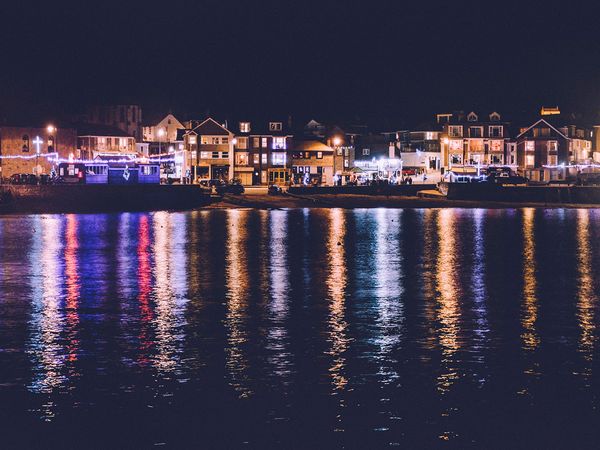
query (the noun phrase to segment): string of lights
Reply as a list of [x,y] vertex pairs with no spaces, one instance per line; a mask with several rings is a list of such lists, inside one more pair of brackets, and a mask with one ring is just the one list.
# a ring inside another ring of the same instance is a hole
[[114,163],[139,163],[143,164],[148,163],[159,163],[174,162],[175,160],[172,154],[166,158],[159,155],[151,157],[132,157],[113,159],[86,159],[64,158],[59,157],[57,153],[51,153],[28,155],[0,155],[0,160],[11,160],[15,159],[20,160],[30,160],[38,158],[46,158],[49,162],[57,164],[63,163],[80,164],[91,164]]

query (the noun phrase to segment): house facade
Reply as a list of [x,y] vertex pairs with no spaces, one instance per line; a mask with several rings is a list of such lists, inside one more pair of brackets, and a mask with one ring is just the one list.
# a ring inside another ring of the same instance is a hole
[[282,121],[271,121],[264,124],[247,121],[239,121],[235,138],[234,177],[240,180],[245,185],[266,185],[271,183],[280,184],[289,184],[291,173],[291,165],[289,155],[292,144],[293,137],[286,123]]
[[53,159],[57,158],[67,159],[76,155],[77,149],[77,131],[73,128],[63,128],[51,126],[38,127],[0,126],[0,174],[0,178],[8,178],[14,174],[22,173],[29,174],[49,174],[56,163]]
[[593,163],[592,140],[592,131],[581,126],[564,124],[563,119],[556,117],[542,117],[529,126],[521,129],[516,139],[516,148],[518,165],[527,177],[535,181],[546,181],[554,179],[564,179],[573,170],[574,165],[585,165]]
[[461,113],[443,114],[437,114],[437,121],[443,131],[441,136],[442,164],[445,168],[450,168],[454,165],[468,166],[483,165],[507,165],[507,145],[510,140],[508,123],[503,121],[499,113],[493,112],[485,117],[481,117],[473,111],[466,115]]
[[301,140],[296,138],[291,155],[291,179],[294,184],[309,185],[334,185],[334,165],[335,149],[319,140],[313,139]]
[[183,144],[184,152],[182,158],[183,172],[189,175],[194,182],[211,179],[216,180],[228,181],[234,177],[234,160],[233,156],[234,150],[234,134],[212,118],[208,118],[191,129],[186,130],[183,136]]
[[76,157],[83,159],[93,159],[100,155],[110,154],[111,155],[135,155],[137,152],[135,138],[118,128],[112,126],[95,124],[82,124],[77,126],[77,152]]
[[142,129],[143,139],[144,142],[148,142],[151,154],[158,154],[159,151],[167,153],[170,149],[179,150],[179,144],[183,144],[178,139],[178,131],[185,128],[183,124],[172,114],[167,114],[165,117],[156,123],[144,126]]

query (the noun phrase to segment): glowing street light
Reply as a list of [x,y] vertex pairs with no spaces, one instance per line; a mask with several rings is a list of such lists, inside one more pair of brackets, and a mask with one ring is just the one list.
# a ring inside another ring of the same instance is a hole
[[342,141],[342,140],[339,136],[335,136],[333,139],[333,144],[335,147],[339,147],[341,145]]

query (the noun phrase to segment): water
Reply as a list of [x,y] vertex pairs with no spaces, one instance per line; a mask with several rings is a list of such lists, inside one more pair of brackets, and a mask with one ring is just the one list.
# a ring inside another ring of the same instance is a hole
[[501,210],[343,210],[309,209],[284,211],[222,210],[149,214],[17,216],[0,218],[0,428],[4,447],[211,447],[357,448],[402,447],[557,448],[598,447],[598,329],[600,212],[595,210],[529,209]]

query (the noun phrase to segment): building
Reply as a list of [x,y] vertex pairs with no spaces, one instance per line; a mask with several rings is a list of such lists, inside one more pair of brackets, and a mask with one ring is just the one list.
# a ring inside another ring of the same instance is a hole
[[360,170],[364,177],[368,179],[389,179],[397,175],[401,165],[399,151],[396,147],[396,132],[392,133],[382,133],[366,134],[356,138],[354,163],[353,165]]
[[442,132],[434,127],[426,127],[426,130],[420,131],[412,131],[406,130],[396,132],[396,147],[399,151],[399,156],[405,168],[414,168],[428,172],[441,170],[441,138]]
[[0,178],[8,178],[14,174],[20,173],[33,174],[49,174],[57,165],[56,158],[68,159],[76,154],[77,146],[77,131],[72,128],[58,128],[51,125],[44,127],[5,126],[0,127]]
[[461,112],[449,114],[437,114],[437,123],[443,128],[442,139],[442,165],[448,169],[455,165],[464,166],[489,165],[504,165],[510,162],[506,159],[509,140],[509,123],[503,121],[499,113],[493,112],[485,117],[481,117],[473,111],[465,115]]
[[354,175],[352,169],[354,166],[356,154],[355,147],[358,138],[366,133],[366,127],[362,125],[352,125],[352,124],[341,126],[337,124],[324,124],[313,119],[304,125],[302,132],[302,136],[306,139],[318,139],[334,149],[333,164],[334,175],[340,179],[345,180]]
[[155,144],[158,143],[163,143],[162,148],[167,149],[172,144],[178,142],[178,130],[186,128],[173,114],[169,113],[164,118],[157,122],[143,127],[143,141]]
[[244,185],[265,185],[271,183],[282,184],[289,183],[291,171],[291,164],[289,160],[289,151],[292,146],[292,136],[287,123],[275,120],[264,123],[259,123],[247,121],[240,121],[236,132],[235,145],[235,166],[234,177],[240,180]]
[[334,175],[334,159],[335,149],[318,140],[314,139],[300,140],[296,138],[291,154],[291,169],[292,175],[291,180],[294,184],[315,185],[333,185],[335,182]]
[[183,171],[187,174],[196,182],[203,180],[216,179],[227,181],[233,178],[234,174],[233,170],[234,164],[233,156],[234,148],[234,134],[212,118],[207,118],[192,129],[187,129],[183,134]]
[[571,175],[576,174],[578,165],[588,165],[593,163],[592,142],[592,129],[577,124],[575,119],[568,117],[564,117],[557,112],[551,115],[545,114],[534,122],[530,126],[521,128],[516,138],[516,147],[518,166],[529,179],[536,181],[546,181],[556,179],[563,179]]
[[112,126],[119,129],[127,135],[132,137],[137,141],[142,141],[142,110],[140,105],[101,105],[89,107],[83,121],[92,124]]
[[77,152],[76,157],[83,159],[93,159],[99,155],[109,154],[116,155],[135,155],[137,151],[135,138],[129,135],[120,129],[112,126],[95,124],[81,124],[77,126]]

